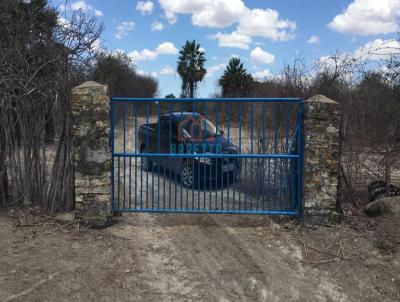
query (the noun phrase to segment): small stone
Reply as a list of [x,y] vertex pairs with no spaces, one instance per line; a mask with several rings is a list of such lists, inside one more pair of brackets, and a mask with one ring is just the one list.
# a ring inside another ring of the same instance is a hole
[[58,221],[66,223],[71,222],[75,220],[75,213],[72,211],[70,212],[61,213],[55,216],[55,219]]
[[365,213],[372,216],[378,215],[389,212],[390,213],[396,214],[400,214],[400,196],[395,196],[393,197],[383,197],[376,200],[367,204],[364,210]]

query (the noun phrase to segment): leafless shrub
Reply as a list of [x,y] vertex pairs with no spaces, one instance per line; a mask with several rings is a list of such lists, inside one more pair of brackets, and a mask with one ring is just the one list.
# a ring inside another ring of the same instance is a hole
[[[62,19],[55,10],[47,6],[46,1],[33,1],[5,0],[0,3],[0,28],[2,28],[0,50],[0,133],[2,145],[2,155],[0,159],[1,175],[8,170],[12,191],[12,199],[8,201],[4,186],[0,187],[1,206],[19,203],[40,205],[52,211],[73,208],[73,194],[71,140],[71,107],[70,90],[75,85],[76,71],[91,60],[93,48],[102,30],[94,18],[88,16],[81,11],[74,13],[70,20]],[[51,130],[51,120],[59,121],[55,154],[50,153],[46,144],[46,136]],[[54,157],[54,165],[46,166],[49,155]]]
[[[293,64],[285,67],[281,76],[261,83],[254,83],[254,97],[301,97],[305,99],[317,94],[322,94],[340,103],[343,113],[341,135],[340,183],[339,188],[341,200],[354,200],[360,192],[365,192],[367,185],[373,180],[384,179],[389,187],[393,170],[399,157],[400,131],[400,125],[398,118],[400,111],[399,97],[400,85],[400,63],[399,56],[390,49],[390,59],[384,62],[378,69],[371,68],[371,63],[366,57],[358,58],[338,52],[328,57],[323,58],[312,65],[308,65],[303,58],[296,59]],[[258,121],[262,118],[258,116]]]

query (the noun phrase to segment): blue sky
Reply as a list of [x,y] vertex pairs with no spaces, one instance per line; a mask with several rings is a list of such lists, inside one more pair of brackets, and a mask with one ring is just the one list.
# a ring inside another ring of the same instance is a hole
[[[180,94],[180,79],[175,71],[178,51],[187,40],[195,39],[205,50],[208,75],[199,86],[198,97],[208,97],[216,91],[216,83],[230,57],[237,56],[243,61],[247,70],[260,80],[267,78],[279,73],[285,63],[290,63],[301,54],[310,63],[331,54],[337,50],[352,54],[361,53],[361,46],[378,46],[388,42],[396,48],[399,42],[391,40],[397,37],[400,12],[400,0],[300,0],[266,0],[262,1],[226,0],[154,0],[150,1],[124,0],[69,0],[66,7],[67,14],[78,9],[97,16],[98,20],[105,24],[101,45],[111,51],[121,50],[130,54],[138,72],[150,74],[159,80],[159,91],[158,96],[162,97],[169,93]],[[63,0],[52,0],[53,4],[63,10]]]

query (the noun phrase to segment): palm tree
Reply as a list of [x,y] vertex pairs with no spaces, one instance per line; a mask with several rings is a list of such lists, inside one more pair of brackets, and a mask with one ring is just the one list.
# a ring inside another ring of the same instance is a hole
[[196,44],[195,40],[191,41],[187,41],[179,53],[179,58],[177,64],[177,71],[182,80],[182,96],[187,97],[194,98],[195,93],[197,89],[198,82],[202,81],[206,73],[206,69],[204,67],[206,60],[204,51],[200,50],[200,44]]
[[235,58],[231,58],[225,70],[218,83],[222,90],[222,97],[243,97],[248,96],[253,80],[252,75],[248,74],[246,70],[241,62],[239,58],[233,57]]

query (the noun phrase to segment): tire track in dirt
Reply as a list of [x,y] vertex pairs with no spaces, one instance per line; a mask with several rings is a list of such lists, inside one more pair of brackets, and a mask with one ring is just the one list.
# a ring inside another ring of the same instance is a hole
[[148,214],[124,214],[120,224],[112,227],[111,232],[128,240],[137,265],[134,274],[123,278],[124,285],[128,287],[135,282],[143,286],[135,290],[138,300],[145,297],[147,301],[161,300],[165,301],[188,300],[225,301],[350,301],[333,280],[322,274],[317,275],[308,268],[304,268],[301,263],[302,258],[300,247],[292,245],[283,239],[272,236],[274,225],[268,218],[245,218],[241,216],[218,215]]

